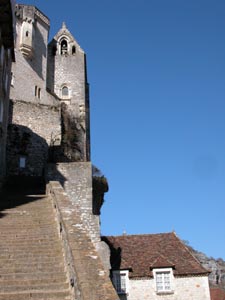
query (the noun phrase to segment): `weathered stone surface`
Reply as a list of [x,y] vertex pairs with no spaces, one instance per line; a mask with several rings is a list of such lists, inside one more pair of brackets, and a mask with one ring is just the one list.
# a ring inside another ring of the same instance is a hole
[[108,274],[105,270],[98,253],[94,245],[89,236],[89,231],[83,226],[80,213],[75,203],[70,200],[63,189],[58,182],[50,182],[48,186],[48,191],[53,199],[57,211],[59,227],[61,232],[62,238],[64,242],[66,257],[68,261],[67,265],[70,273],[70,282],[73,283],[75,291],[74,291],[76,299],[89,300],[115,300],[119,299],[113,287]]
[[80,225],[89,235],[91,239],[94,243],[100,242],[100,226],[99,215],[93,215],[93,201],[92,178],[92,166],[90,162],[75,162],[73,163],[64,163],[52,164],[48,166],[47,177],[48,180],[59,180],[62,185],[63,186],[75,209],[79,212],[82,223]]
[[0,206],[1,211],[0,226],[0,246],[1,250],[0,257],[0,299],[27,299],[48,300],[52,299],[71,300],[71,296],[70,287],[65,269],[65,265],[61,240],[57,229],[57,225],[51,199],[44,194],[43,187],[36,181],[33,186],[29,180],[28,185],[22,185],[22,181],[17,185],[10,186],[0,194],[1,201]]

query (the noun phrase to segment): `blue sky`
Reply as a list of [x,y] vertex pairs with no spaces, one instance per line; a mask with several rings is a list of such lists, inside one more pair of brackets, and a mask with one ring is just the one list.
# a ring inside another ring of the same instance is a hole
[[106,195],[101,218],[103,235],[120,235],[125,231],[130,234],[168,232],[175,230],[181,239],[189,241],[190,245],[212,257],[225,259],[225,75],[225,0],[89,0],[67,0],[61,1],[25,0],[24,4],[34,4],[51,19],[50,39],[59,30],[63,20],[87,54],[88,70],[88,79],[90,84],[92,161],[108,178],[110,189]]

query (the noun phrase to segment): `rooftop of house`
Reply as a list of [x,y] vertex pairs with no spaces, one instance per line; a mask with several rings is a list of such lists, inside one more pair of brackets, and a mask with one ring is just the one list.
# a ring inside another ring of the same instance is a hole
[[204,268],[196,258],[192,255],[190,251],[174,232],[171,233],[150,234],[138,235],[133,235],[111,236],[102,237],[103,240],[109,245],[111,253],[111,265],[113,270],[122,270],[129,269],[130,271],[129,278],[141,277],[153,277],[152,269],[157,268],[174,268],[174,276],[189,276],[208,275],[209,271]]

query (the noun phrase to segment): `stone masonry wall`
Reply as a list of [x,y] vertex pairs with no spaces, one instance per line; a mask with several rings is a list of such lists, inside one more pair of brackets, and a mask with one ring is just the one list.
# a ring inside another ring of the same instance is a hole
[[46,140],[47,144],[50,145],[54,142],[54,145],[60,145],[61,139],[61,118],[60,107],[50,106],[44,105],[37,103],[27,103],[23,101],[12,101],[12,107],[11,111],[12,117],[12,123],[15,124],[25,126],[32,130],[35,133]]
[[[16,58],[16,63],[14,63],[12,67],[13,77],[13,86],[10,93],[10,98],[16,100],[23,100],[23,101],[53,105],[54,103],[54,98],[52,97],[50,98],[46,96],[46,83],[47,55],[47,51],[48,35],[49,27],[46,23],[42,22],[40,18],[36,18],[33,14],[32,36],[33,42],[32,57],[27,57],[23,55],[20,49],[21,45],[21,38],[23,34],[22,30],[22,26],[25,21],[22,17],[22,10],[26,11],[26,5],[25,7],[18,5],[21,7],[21,11],[17,9],[16,31],[17,33],[15,54]],[[35,95],[35,87],[40,88],[40,97],[37,95]]]
[[195,300],[210,300],[208,277],[204,276],[197,277],[188,277],[180,278],[174,277],[174,294],[157,295],[155,291],[155,283],[154,279],[147,279],[129,280],[129,292],[128,296],[121,296],[120,299],[123,300],[150,300],[148,299],[155,300]]
[[[11,120],[8,131],[7,152],[7,163],[8,169],[7,174],[8,176],[15,175],[38,176],[43,176],[47,162],[49,158],[49,145],[59,145],[61,141],[61,129],[60,110],[59,108],[38,104],[34,104],[21,101],[11,101],[11,110],[10,114]],[[20,166],[20,159],[25,160],[24,166]]]
[[59,180],[73,204],[74,208],[79,212],[82,222],[82,226],[88,233],[92,241],[92,242],[96,244],[100,242],[100,231],[99,216],[93,214],[93,202],[92,179],[92,166],[90,162],[77,162],[73,163],[59,163],[55,165],[50,165],[48,169],[47,180]]
[[83,227],[80,214],[73,202],[68,197],[59,182],[50,182],[47,187],[48,193],[52,197],[57,213],[57,217],[58,225],[64,247],[64,253],[67,264],[67,269],[71,286],[74,291],[74,297],[71,299],[82,300],[117,300],[119,299],[112,284],[107,272],[105,271],[100,258],[87,232]]

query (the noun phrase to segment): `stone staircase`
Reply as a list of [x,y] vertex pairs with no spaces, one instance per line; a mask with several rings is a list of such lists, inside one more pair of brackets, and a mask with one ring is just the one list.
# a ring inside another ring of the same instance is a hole
[[34,186],[27,185],[19,188],[14,186],[8,187],[6,191],[0,194],[0,300],[25,300],[29,299],[44,300],[71,300],[70,289],[66,273],[61,240],[60,240],[51,199],[47,197],[39,184],[32,185]]

